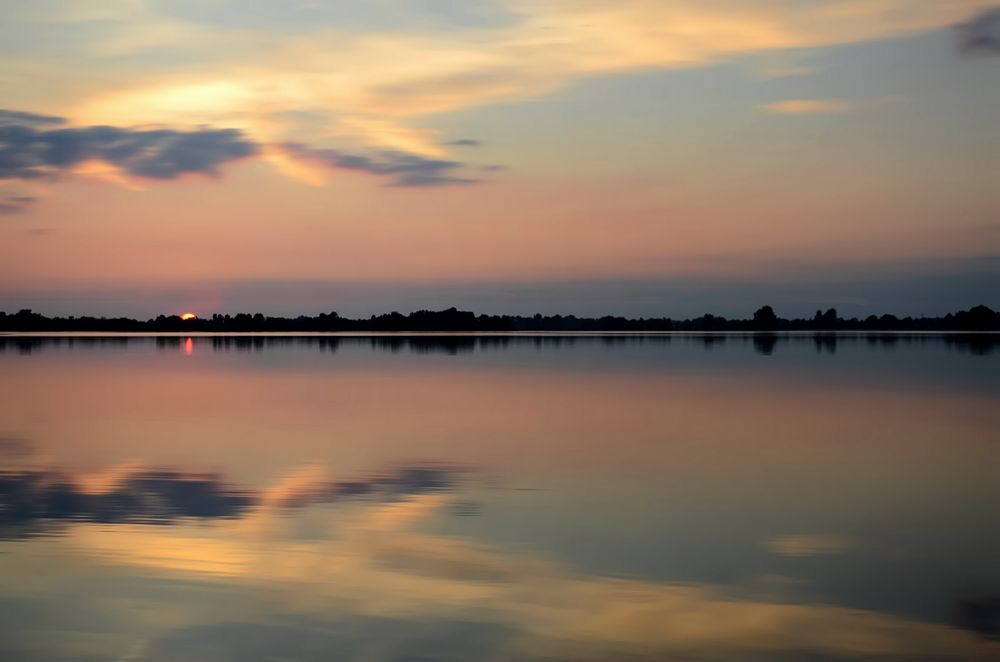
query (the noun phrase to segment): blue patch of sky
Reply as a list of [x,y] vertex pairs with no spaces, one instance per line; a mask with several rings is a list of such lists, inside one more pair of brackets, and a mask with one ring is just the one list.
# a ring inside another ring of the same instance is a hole
[[[487,142],[490,159],[516,163],[519,154],[572,154],[578,167],[590,152],[600,165],[616,159],[635,164],[669,163],[674,152],[686,160],[732,149],[752,159],[755,148],[770,148],[783,141],[790,148],[877,151],[880,146],[892,146],[888,153],[908,161],[930,149],[939,157],[949,153],[953,159],[987,161],[997,153],[983,135],[996,123],[994,110],[1000,103],[1000,71],[990,59],[975,60],[961,54],[952,28],[909,37],[803,51],[803,63],[816,71],[808,75],[767,78],[753,74],[754,56],[700,68],[622,74],[580,80],[553,94],[533,100],[458,111],[424,119],[424,125],[447,129],[448,134],[474,136]],[[766,113],[761,105],[791,99],[843,99],[855,106],[854,112],[803,117],[780,116]]]

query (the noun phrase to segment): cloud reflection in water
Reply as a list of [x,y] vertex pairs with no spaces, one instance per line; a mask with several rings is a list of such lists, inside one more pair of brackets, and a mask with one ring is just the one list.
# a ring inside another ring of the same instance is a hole
[[[244,659],[313,658],[350,653],[345,659],[560,659],[772,659],[776,657],[839,659],[880,657],[949,656],[983,660],[1000,652],[999,644],[970,632],[870,611],[736,594],[732,589],[704,583],[676,584],[587,574],[553,557],[427,532],[424,526],[456,503],[468,470],[450,465],[428,463],[406,466],[354,480],[332,480],[325,467],[309,464],[263,490],[236,489],[217,475],[129,466],[94,477],[39,470],[4,475],[1,507],[6,537],[22,535],[61,523],[59,536],[18,545],[57,545],[79,565],[78,573],[146,578],[240,594],[239,608],[219,611],[216,622],[197,615],[168,618],[132,649],[129,659]],[[778,548],[830,548],[831,540],[790,536],[773,543]],[[140,604],[127,601],[106,606],[111,611],[138,609]],[[296,534],[304,519],[314,519],[309,536]],[[112,637],[107,640],[108,652],[125,645]]]

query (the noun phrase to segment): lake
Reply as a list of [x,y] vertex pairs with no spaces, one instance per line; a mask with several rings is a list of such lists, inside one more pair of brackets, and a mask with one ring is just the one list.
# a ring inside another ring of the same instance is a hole
[[768,336],[679,334],[651,336],[0,337],[0,660],[684,660],[1000,659],[1000,344],[984,336]]

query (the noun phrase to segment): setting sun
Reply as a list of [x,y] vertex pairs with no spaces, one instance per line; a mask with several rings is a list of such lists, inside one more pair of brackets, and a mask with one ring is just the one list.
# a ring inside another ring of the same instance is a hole
[[192,320],[197,318],[197,317],[194,313],[190,312],[185,313],[181,315],[181,320]]

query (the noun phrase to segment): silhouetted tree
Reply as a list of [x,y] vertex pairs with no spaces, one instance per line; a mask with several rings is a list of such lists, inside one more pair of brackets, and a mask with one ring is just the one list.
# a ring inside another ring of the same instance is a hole
[[838,321],[837,311],[833,308],[829,308],[824,314],[817,310],[813,321],[816,329],[825,330],[832,330],[837,328],[839,319]]
[[758,330],[767,331],[776,330],[778,327],[778,320],[771,306],[765,305],[758,309],[753,315],[753,329]]

